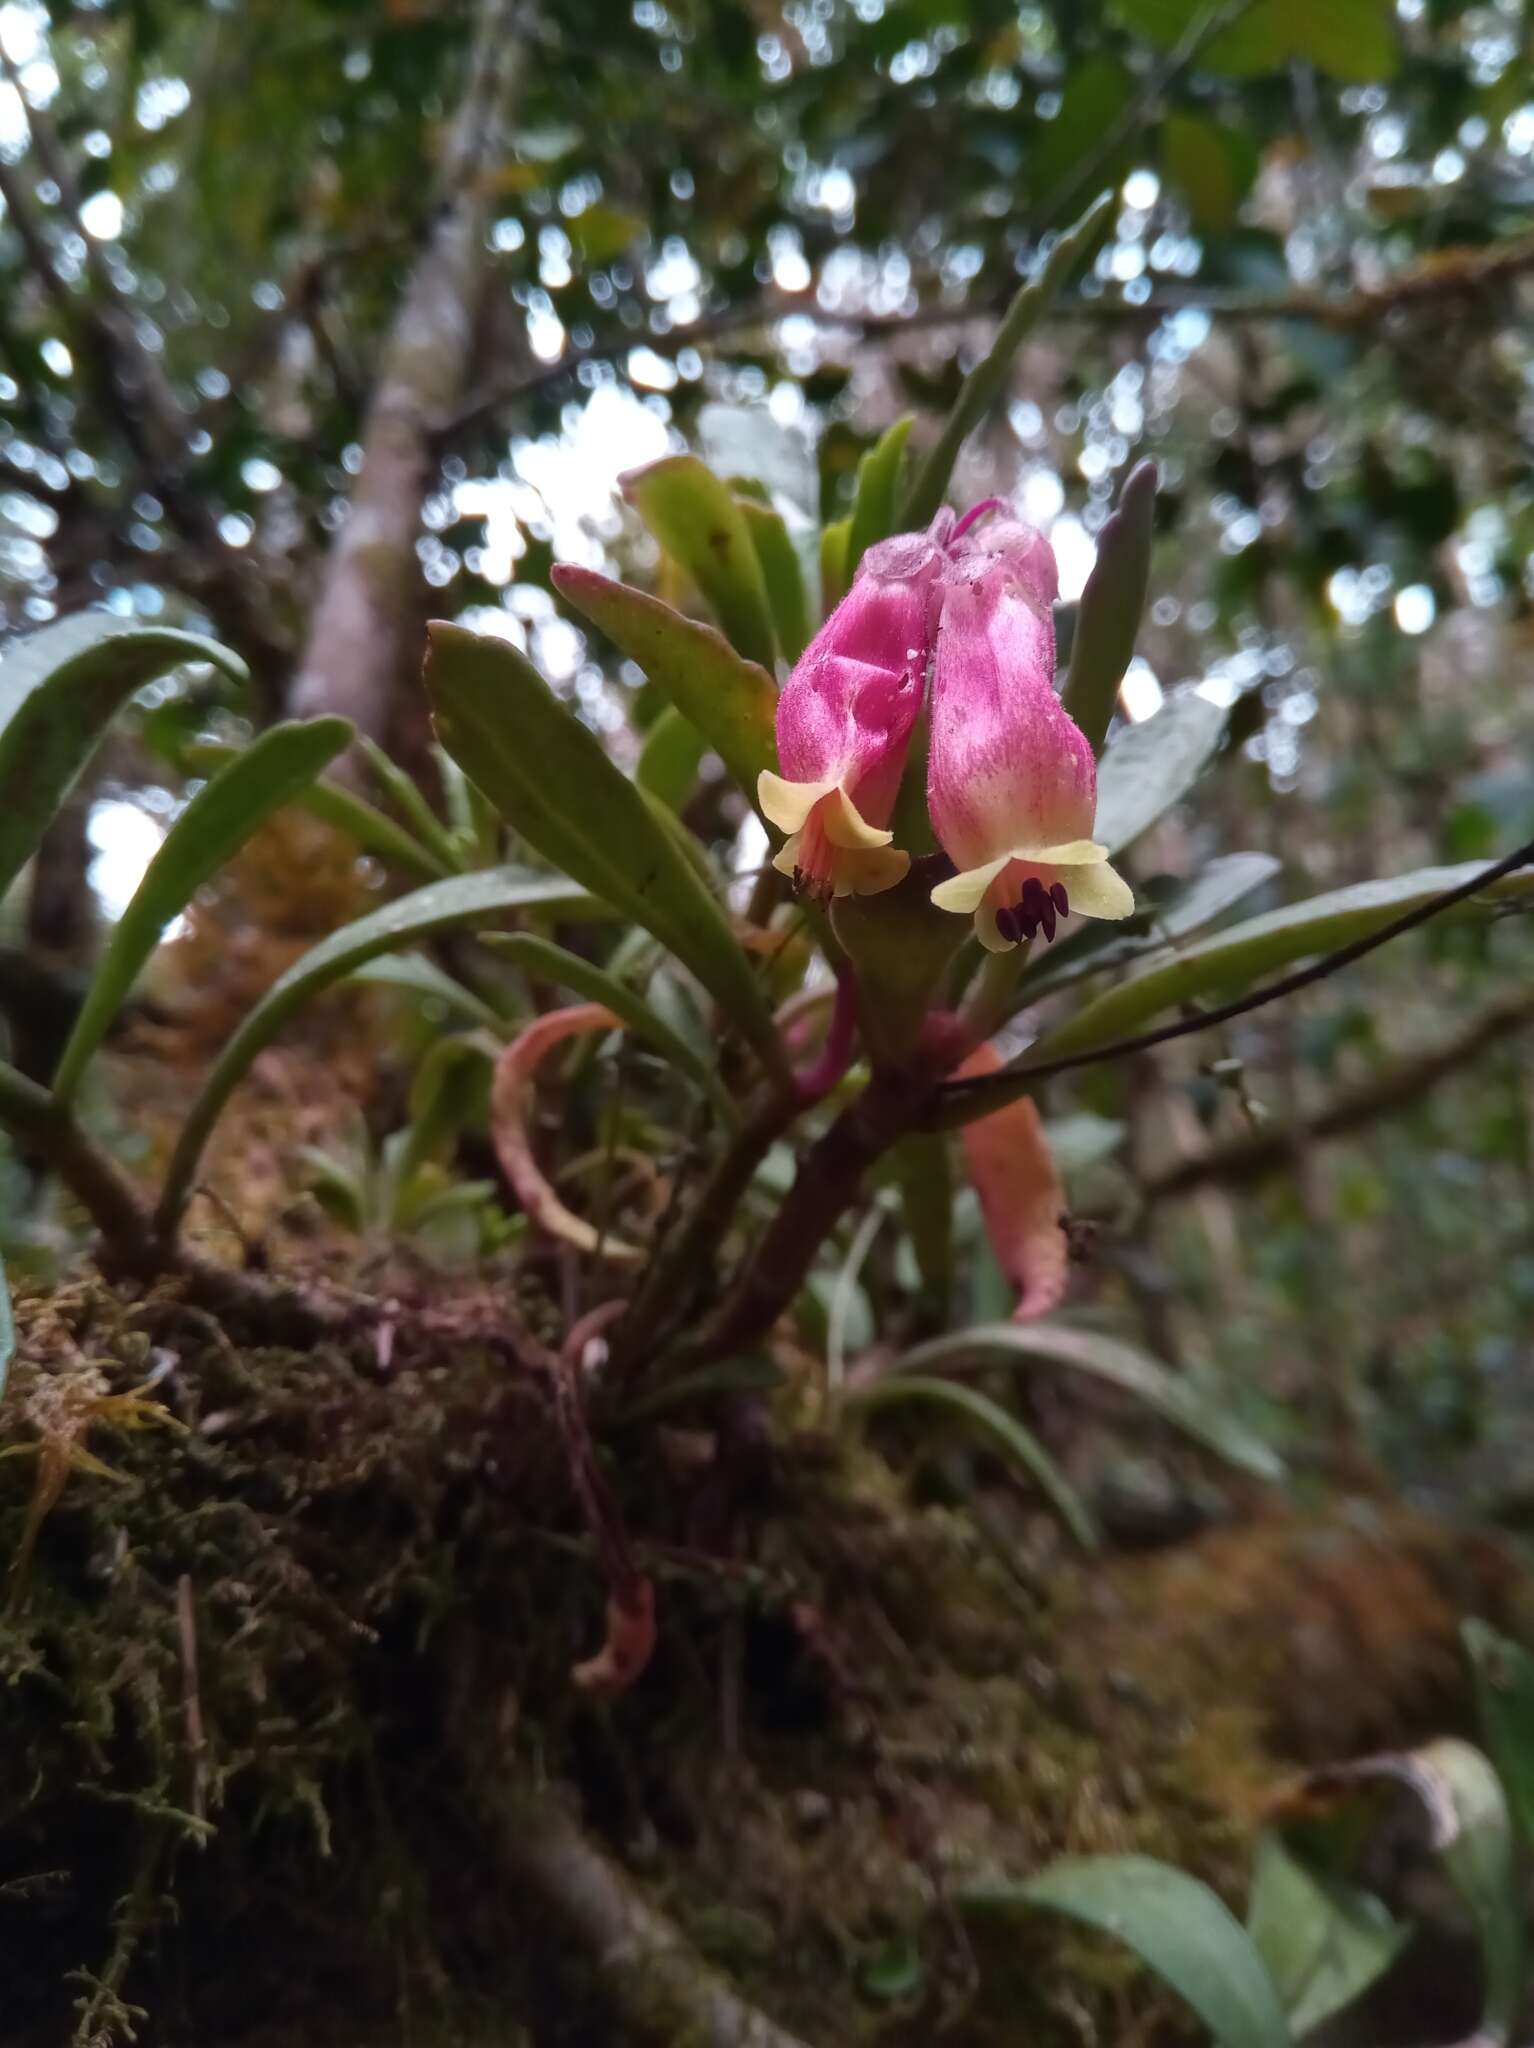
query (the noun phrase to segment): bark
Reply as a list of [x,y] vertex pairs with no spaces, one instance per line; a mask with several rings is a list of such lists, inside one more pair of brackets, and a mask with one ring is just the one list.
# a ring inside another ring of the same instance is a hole
[[289,714],[341,713],[374,739],[386,738],[418,661],[426,597],[416,552],[423,505],[436,471],[435,438],[441,420],[464,395],[471,366],[474,333],[489,277],[485,235],[491,179],[522,65],[509,0],[482,0],[467,87],[444,146],[436,220],[411,274],[386,344],[362,433],[363,463],[348,515],[331,549],[304,652],[288,693]]

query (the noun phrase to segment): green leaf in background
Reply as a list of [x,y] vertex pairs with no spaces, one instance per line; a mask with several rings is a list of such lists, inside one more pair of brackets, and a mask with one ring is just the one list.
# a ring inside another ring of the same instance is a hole
[[465,1127],[484,1114],[488,1101],[492,1067],[500,1042],[499,1036],[488,1038],[479,1034],[442,1036],[431,1046],[412,1079],[408,1105],[410,1119],[394,1167],[396,1193],[403,1198],[413,1177],[424,1164],[449,1154]]
[[760,663],[771,673],[775,658],[775,633],[765,577],[741,505],[730,488],[694,454],[668,456],[620,479],[625,498],[634,505],[658,542],[687,572],[711,608],[728,641],[745,659]]
[[8,890],[115,716],[135,691],[185,663],[209,663],[239,682],[249,680],[245,666],[232,652],[201,636],[128,622],[103,613],[74,614],[13,644],[0,663],[0,895]]
[[977,1366],[1025,1366],[1043,1362],[1079,1371],[1121,1389],[1232,1464],[1263,1480],[1275,1481],[1284,1475],[1282,1459],[1257,1435],[1233,1418],[1223,1397],[1201,1390],[1148,1354],[1120,1340],[1092,1330],[1041,1320],[1027,1323],[997,1322],[938,1337],[905,1353],[893,1369],[896,1376],[951,1371],[966,1363]]
[[903,1137],[888,1154],[888,1170],[899,1189],[906,1224],[921,1281],[939,1305],[946,1307],[953,1287],[953,1162],[950,1142],[943,1132],[918,1132]]
[[701,731],[754,805],[759,772],[777,767],[775,732],[777,690],[770,674],[758,664],[742,659],[716,629],[685,617],[660,600],[583,568],[560,564],[553,572],[554,587],[634,661],[672,706]]
[[1073,1486],[1037,1438],[1001,1405],[979,1391],[946,1379],[899,1373],[846,1393],[839,1408],[843,1418],[859,1420],[876,1411],[905,1403],[924,1403],[946,1408],[992,1442],[993,1447],[1022,1467],[1037,1484],[1083,1549],[1094,1552],[1099,1543],[1090,1516]]
[[895,524],[899,511],[907,441],[914,422],[914,414],[898,417],[859,462],[856,493],[844,560],[840,568],[841,579],[848,587],[868,548],[898,531]]
[[156,1216],[161,1233],[172,1234],[186,1203],[206,1141],[228,1098],[260,1053],[310,1000],[379,955],[407,947],[443,928],[482,923],[495,916],[524,910],[571,917],[591,914],[589,897],[561,875],[510,867],[433,882],[340,929],[304,954],[278,979],[240,1024],[204,1082],[179,1135],[167,1172]]
[[624,982],[578,955],[532,934],[484,934],[485,943],[529,976],[575,992],[610,1009],[638,1037],[697,1083],[729,1126],[738,1123],[738,1108],[714,1070],[671,1025],[664,1020]]
[[1122,728],[1106,748],[1099,765],[1096,821],[1093,836],[1108,846],[1111,856],[1126,848],[1187,793],[1218,747],[1227,722],[1228,710],[1191,691],[1165,702],[1151,718]]
[[3,1263],[0,1261],[0,1399],[4,1396],[8,1382],[9,1373],[16,1346],[16,1337],[13,1311],[9,1286]]
[[1060,1859],[1029,1880],[966,1886],[955,1894],[960,1909],[970,1915],[1011,1915],[1028,1908],[1045,1908],[1115,1936],[1130,1948],[1197,2012],[1220,2048],[1291,2048],[1291,2037],[1276,1991],[1248,1934],[1208,1886],[1172,1866],[1142,1855]]
[[531,663],[509,644],[440,622],[431,625],[426,676],[438,737],[519,833],[546,859],[660,940],[704,985],[772,1067],[780,1068],[784,1057],[767,998],[720,905],[640,791],[615,766],[598,738],[555,698]]
[[[351,838],[362,851],[422,881],[440,878],[451,872],[442,861],[382,812],[336,783],[318,780],[292,797],[294,805]],[[199,741],[177,753],[178,764],[189,772],[211,775],[243,750],[223,743]]]
[[[1065,71],[1058,112],[1048,123],[1041,123],[1025,160],[1030,198],[1040,207],[1047,207],[1052,195],[1076,172],[1079,165],[1101,145],[1103,138],[1134,98],[1135,81],[1125,66],[1113,55],[1097,54],[1084,57]],[[1126,136],[1122,145],[1105,162],[1095,165],[1095,182],[1118,184],[1130,165],[1126,159],[1134,146],[1134,137]],[[1057,218],[1060,208],[1048,209]]]
[[1150,570],[1157,474],[1154,463],[1140,462],[1122,485],[1117,507],[1098,536],[1095,561],[1079,600],[1067,678],[1061,695],[1065,706],[1100,756],[1116,704],[1118,689],[1133,655],[1145,602]]
[[1357,1998],[1387,1970],[1405,1945],[1409,1930],[1397,1923],[1376,1897],[1325,1872],[1313,1871],[1292,1852],[1276,1832],[1266,1829],[1258,1838],[1247,1919],[1249,1933],[1280,1995],[1293,2036],[1298,2040]]
[[1057,293],[1082,266],[1114,200],[1112,193],[1102,193],[1073,226],[1059,235],[1037,275],[1018,292],[1002,321],[991,350],[966,378],[937,441],[922,462],[902,508],[896,531],[925,529],[941,507],[961,446],[1002,393],[1012,362],[1024,339],[1045,315]]
[[1534,1657],[1519,1644],[1473,1618],[1462,1625],[1462,1637],[1472,1665],[1482,1733],[1496,1765],[1513,1819],[1526,1848],[1534,1848]]
[[1392,1782],[1404,1786],[1421,1805],[1427,1820],[1428,1842],[1464,1903],[1480,1944],[1484,1980],[1483,2017],[1475,2048],[1510,2042],[1521,2006],[1523,1923],[1511,1819],[1496,1770],[1482,1751],[1457,1738],[1444,1738],[1408,1752],[1391,1752],[1316,1771],[1298,1790],[1301,1801],[1312,1788],[1331,1801],[1350,1787]]
[[379,745],[366,735],[360,735],[359,745],[379,786],[419,841],[448,872],[461,872],[465,864],[463,851],[436,815],[414,778],[394,761]]
[[421,954],[383,955],[364,963],[345,978],[347,983],[388,988],[440,1003],[474,1024],[504,1038],[516,1027],[473,991]]
[[150,862],[99,963],[53,1079],[53,1093],[60,1102],[67,1102],[166,927],[260,826],[310,784],[351,741],[354,729],[346,719],[327,717],[304,723],[282,723],[265,732],[209,780],[178,816]]
[[1239,207],[1254,183],[1260,163],[1258,148],[1249,131],[1196,114],[1172,112],[1163,121],[1160,134],[1160,160],[1163,177],[1185,199],[1195,228],[1204,235],[1222,235],[1233,227]]
[[809,619],[803,565],[783,517],[769,505],[749,496],[741,496],[738,501],[749,531],[766,586],[778,647],[784,659],[791,664],[797,660],[809,637]]
[[[1187,1005],[1210,992],[1253,985],[1280,967],[1351,943],[1474,878],[1487,864],[1473,862],[1451,867],[1419,870],[1407,875],[1360,883],[1260,915],[1180,950],[1100,995],[1028,1051],[1028,1062],[1062,1056],[1132,1033],[1162,1011]],[[1490,886],[1486,896],[1500,901],[1534,894],[1534,875],[1520,871]],[[1476,898],[1446,915],[1475,915]]]
[[827,617],[840,602],[850,586],[849,555],[852,522],[850,516],[829,523],[822,530],[820,542],[821,617]]
[[673,811],[679,811],[686,804],[696,786],[706,742],[698,728],[673,706],[667,705],[646,731],[635,773],[636,782],[646,792]]
[[[1253,0],[1232,22],[1202,44],[1197,61],[1197,68],[1239,78],[1255,78],[1286,69],[1293,61],[1305,62],[1343,82],[1362,84],[1381,82],[1394,76],[1401,58],[1390,0]],[[1112,0],[1111,12],[1128,27],[1170,50],[1212,12],[1208,0]]]
[[1153,901],[1141,890],[1134,915],[1119,925],[1094,920],[1051,948],[1024,974],[1017,991],[1019,1005],[1036,1001],[1091,974],[1118,967],[1197,934],[1240,901],[1270,881],[1280,870],[1280,861],[1266,853],[1245,852],[1215,857],[1171,897]]

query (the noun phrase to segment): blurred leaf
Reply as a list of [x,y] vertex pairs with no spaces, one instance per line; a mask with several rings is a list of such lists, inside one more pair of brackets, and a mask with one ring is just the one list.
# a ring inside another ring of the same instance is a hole
[[1446,1737],[1409,1752],[1390,1752],[1314,1772],[1297,1787],[1293,1801],[1303,1812],[1319,1801],[1344,1799],[1351,1790],[1383,1781],[1402,1785],[1420,1804],[1426,1817],[1429,1844],[1464,1903],[1479,1940],[1484,1974],[1484,2004],[1477,2048],[1510,2042],[1520,2007],[1523,1928],[1511,1820],[1496,1771],[1483,1753],[1462,1740]]
[[207,1076],[180,1133],[166,1175],[156,1218],[162,1231],[172,1231],[187,1200],[206,1140],[231,1093],[261,1052],[311,999],[377,956],[406,947],[444,927],[482,923],[494,916],[527,909],[568,917],[591,913],[589,897],[562,876],[521,868],[508,867],[431,883],[332,933],[298,959],[246,1015]]
[[1276,1986],[1295,2039],[1299,2039],[1361,1995],[1391,1965],[1408,1939],[1408,1930],[1396,1923],[1378,1898],[1327,1874],[1309,1870],[1271,1829],[1259,1835],[1248,1912],[1248,1930]]
[[765,994],[721,907],[637,788],[615,767],[598,737],[558,701],[526,658],[506,643],[437,621],[431,628],[426,676],[438,737],[537,852],[658,938],[696,975],[772,1067],[781,1067],[783,1054]]
[[849,516],[829,523],[822,529],[820,549],[821,607],[823,617],[828,617],[845,595],[850,585],[849,556],[852,520]]
[[[1124,65],[1114,56],[1094,53],[1073,65],[1066,74],[1057,114],[1037,127],[1026,161],[1029,196],[1039,205],[1048,205],[1051,195],[1069,179],[1083,161],[1094,157],[1108,131],[1121,118],[1134,96],[1134,80]],[[1130,136],[1102,165],[1094,164],[1098,185],[1118,184],[1127,169],[1136,143]]]
[[899,1374],[952,1370],[967,1361],[992,1366],[1027,1366],[1041,1361],[1079,1371],[1121,1389],[1237,1467],[1270,1482],[1283,1477],[1283,1463],[1269,1446],[1232,1416],[1226,1398],[1203,1390],[1135,1347],[1095,1331],[1047,1321],[1029,1323],[997,1322],[942,1336],[906,1352],[893,1370]]
[[1095,835],[1116,856],[1186,794],[1218,748],[1228,715],[1226,709],[1191,691],[1166,701],[1150,719],[1124,727],[1107,746],[1099,766]]
[[53,1094],[63,1103],[72,1096],[86,1067],[165,930],[205,884],[273,814],[293,799],[353,738],[353,727],[344,719],[331,717],[271,727],[207,782],[176,819],[151,860],[98,965],[53,1079]]
[[[1186,1006],[1213,990],[1245,986],[1294,961],[1333,950],[1365,936],[1485,871],[1481,862],[1456,867],[1420,870],[1398,877],[1360,883],[1269,912],[1185,948],[1103,993],[1029,1050],[1029,1060],[1054,1058],[1134,1032],[1162,1010]],[[1526,873],[1504,877],[1487,891],[1487,897],[1504,900],[1534,893],[1534,877]],[[1478,898],[1448,915],[1474,915]]]
[[845,554],[840,570],[841,579],[849,586],[867,548],[895,533],[899,506],[906,445],[915,416],[905,415],[895,421],[859,462],[856,494]]
[[[463,1129],[484,1111],[488,1101],[491,1067],[501,1041],[499,1032],[491,1038],[452,1034],[435,1040],[416,1070],[409,1093],[409,1122],[395,1167],[396,1207],[420,1167],[450,1152]],[[397,1215],[402,1224],[408,1220],[404,1214]]]
[[[1399,65],[1399,52],[1389,0],[1264,0],[1255,0],[1235,20],[1208,40],[1198,53],[1197,68],[1243,78],[1259,77],[1282,70],[1294,60],[1308,62],[1341,81],[1364,84],[1390,79]],[[1177,45],[1192,27],[1213,13],[1208,0],[1111,0],[1111,12],[1123,23],[1166,49]]]
[[1121,487],[1118,505],[1098,536],[1095,563],[1085,583],[1077,611],[1062,701],[1099,756],[1114,712],[1118,690],[1133,654],[1145,604],[1150,568],[1157,485],[1156,465],[1147,461],[1136,465]]
[[1534,1658],[1524,1647],[1473,1618],[1462,1625],[1462,1636],[1472,1664],[1482,1731],[1500,1775],[1511,1813],[1526,1848],[1534,1847]]
[[422,954],[404,954],[396,956],[382,956],[364,963],[345,978],[348,983],[391,988],[440,1003],[484,1029],[503,1037],[514,1027],[477,994]]
[[438,818],[414,778],[394,761],[378,744],[364,734],[359,736],[359,744],[380,787],[419,841],[448,872],[462,871],[465,865],[464,853]]
[[[350,837],[359,848],[384,863],[423,880],[441,878],[450,871],[440,859],[379,810],[336,783],[319,780],[294,795],[293,804]],[[236,757],[241,750],[221,743],[199,742],[183,750],[180,763],[190,772],[212,774],[220,765]]]
[[249,679],[245,666],[232,652],[201,636],[128,622],[104,613],[86,612],[67,617],[13,644],[0,663],[0,896],[10,887],[120,708],[137,689],[186,663],[207,662],[240,682]]
[[868,1996],[882,2002],[891,2003],[910,1999],[921,1993],[926,1981],[926,1973],[919,1947],[909,1936],[891,1936],[863,1958],[858,1971],[859,1984]]
[[1290,2035],[1275,1989],[1249,1936],[1209,1887],[1174,1867],[1141,1855],[1061,1859],[1026,1881],[967,1886],[956,1895],[961,1909],[969,1914],[1009,1915],[1026,1908],[1046,1908],[1118,1937],[1193,2007],[1222,2048],[1290,2048]]
[[897,530],[910,531],[927,528],[943,502],[957,457],[965,441],[1000,397],[1014,359],[1024,339],[1047,313],[1056,295],[1087,260],[1095,238],[1112,204],[1112,193],[1102,193],[1076,222],[1058,237],[1036,276],[1018,292],[1000,325],[992,348],[965,380],[957,400],[933,448],[922,461],[901,510]]
[[648,728],[635,772],[636,783],[646,792],[673,811],[681,811],[695,789],[706,743],[699,729],[673,706],[667,706]]
[[686,570],[713,611],[728,641],[741,655],[771,671],[775,660],[775,634],[765,578],[741,506],[728,486],[694,454],[667,456],[620,479],[624,494],[665,550]]
[[949,1380],[902,1372],[844,1394],[840,1412],[844,1418],[858,1419],[883,1409],[907,1403],[929,1403],[952,1411],[990,1440],[994,1448],[1023,1468],[1032,1477],[1080,1545],[1088,1551],[1097,1549],[1097,1537],[1086,1509],[1075,1489],[1037,1438],[1010,1413],[978,1390]]
[[1162,174],[1186,201],[1194,227],[1204,235],[1222,235],[1233,225],[1240,205],[1251,188],[1259,167],[1259,151],[1249,132],[1199,115],[1173,112],[1164,119],[1159,139]]
[[799,555],[782,516],[770,506],[744,496],[739,501],[764,578],[779,651],[789,664],[796,662],[809,637],[809,621],[803,569]]
[[631,243],[647,229],[643,216],[607,204],[597,203],[586,208],[567,223],[566,230],[583,266],[599,269],[621,256]]
[[561,565],[554,578],[558,591],[613,640],[675,707],[701,731],[754,805],[759,773],[777,767],[775,724],[777,693],[771,675],[759,665],[743,660],[715,629],[684,617],[662,601],[585,569]]
[[714,1070],[681,1035],[624,982],[585,959],[533,934],[484,934],[484,942],[531,977],[568,989],[611,1010],[632,1032],[699,1085],[728,1126],[738,1122],[738,1109]]

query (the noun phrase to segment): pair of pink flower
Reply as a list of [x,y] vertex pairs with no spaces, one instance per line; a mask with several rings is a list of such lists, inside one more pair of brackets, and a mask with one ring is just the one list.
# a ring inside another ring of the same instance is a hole
[[994,499],[957,518],[945,509],[925,534],[898,535],[867,550],[850,591],[809,646],[781,691],[776,718],[781,774],[762,773],[758,795],[763,814],[790,837],[773,863],[817,898],[878,893],[902,881],[911,864],[889,827],[911,744],[930,687],[927,801],[933,833],[958,872],[931,891],[934,905],[974,917],[977,936],[989,950],[1002,951],[1042,930],[1048,940],[1068,912],[1118,920],[1133,911],[1133,894],[1093,838],[1097,777],[1091,746],[1055,694],[1052,604],[1059,583],[1053,554],[1041,533],[996,511]]

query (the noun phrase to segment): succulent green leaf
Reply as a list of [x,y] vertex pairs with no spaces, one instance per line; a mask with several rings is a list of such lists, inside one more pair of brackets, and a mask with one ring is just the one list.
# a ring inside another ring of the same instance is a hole
[[649,795],[675,812],[685,805],[694,790],[707,741],[697,727],[676,708],[668,705],[647,729],[636,769],[636,781]]
[[1249,1935],[1209,1887],[1174,1867],[1140,1854],[1060,1859],[1026,1881],[969,1886],[957,1893],[959,1907],[968,1914],[1011,1915],[1022,1909],[1045,1908],[1118,1937],[1194,2009],[1221,2048],[1291,2048],[1291,2035],[1274,1986]]
[[1463,1623],[1462,1636],[1472,1665],[1482,1732],[1496,1764],[1511,1813],[1526,1848],[1534,1848],[1534,1658],[1527,1649],[1474,1618]]
[[699,979],[772,1067],[781,1067],[783,1054],[764,989],[730,927],[726,913],[642,792],[618,770],[595,735],[555,698],[530,662],[509,644],[440,622],[432,625],[426,675],[438,737],[518,832],[546,859],[660,940]]
[[895,421],[860,461],[855,499],[842,574],[849,586],[868,548],[898,531],[895,522],[899,513],[906,446],[914,421],[914,415],[905,415]]
[[741,505],[728,485],[694,454],[668,456],[622,478],[623,493],[664,549],[686,570],[708,603],[727,639],[747,660],[758,662],[771,671],[775,657],[775,634],[766,581]]
[[759,772],[777,767],[775,732],[777,690],[770,673],[756,663],[742,659],[716,629],[687,618],[659,599],[579,567],[561,565],[552,572],[556,588],[636,663],[676,710],[700,730],[754,804]]
[[779,651],[788,663],[796,662],[809,638],[809,620],[804,575],[799,554],[782,516],[768,504],[746,494],[738,499],[764,578]]
[[416,780],[367,735],[360,735],[359,743],[377,783],[417,839],[448,872],[462,871],[466,864],[464,850],[433,811]]
[[1137,465],[1123,484],[1117,508],[1098,536],[1096,557],[1079,602],[1063,702],[1097,754],[1101,754],[1123,676],[1132,657],[1148,588],[1157,479],[1156,466],[1148,460]]
[[[418,880],[439,879],[450,871],[443,862],[385,814],[340,785],[320,779],[292,797],[294,805],[349,837],[362,851]],[[224,743],[200,741],[178,752],[177,759],[185,770],[210,775],[242,750]]]
[[1114,197],[1104,192],[1090,205],[1076,223],[1059,236],[1036,276],[1019,290],[1001,324],[991,350],[966,379],[938,439],[923,461],[904,501],[896,530],[911,531],[927,528],[941,506],[961,447],[1002,393],[1011,365],[1024,339],[1046,314],[1054,298],[1085,262]]
[[15,643],[0,662],[0,895],[10,887],[120,708],[138,688],[187,663],[208,663],[241,683],[249,679],[244,663],[221,645],[197,635],[129,622],[91,611],[70,616]]
[[515,1028],[486,1001],[423,954],[382,955],[363,964],[346,977],[347,983],[388,988],[440,1003],[472,1023],[503,1038]]
[[829,523],[822,529],[820,544],[821,609],[823,618],[830,615],[850,588],[851,574],[849,565],[852,522],[850,516]]
[[173,1232],[188,1198],[207,1138],[230,1095],[261,1052],[309,1001],[377,956],[411,946],[436,931],[453,926],[479,924],[494,916],[523,910],[568,918],[590,913],[589,897],[563,876],[509,867],[433,882],[340,929],[309,950],[285,972],[242,1021],[205,1080],[180,1133],[167,1172],[157,1211],[157,1225],[166,1234]]
[[119,922],[96,971],[54,1077],[53,1093],[66,1103],[164,931],[206,883],[270,817],[311,784],[353,737],[353,727],[344,718],[326,717],[303,723],[284,723],[269,729],[213,776],[181,812],[152,859]]

